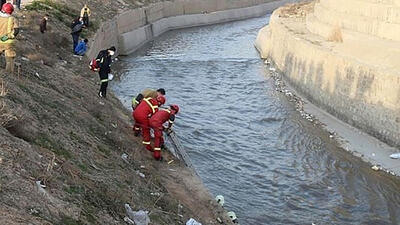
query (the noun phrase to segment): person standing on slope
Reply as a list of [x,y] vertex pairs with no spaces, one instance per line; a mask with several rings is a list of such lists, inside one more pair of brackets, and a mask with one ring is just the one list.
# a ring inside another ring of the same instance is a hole
[[0,52],[4,51],[5,55],[6,63],[6,71],[10,73],[14,73],[14,62],[16,55],[15,47],[16,43],[16,37],[19,32],[19,26],[18,21],[15,17],[11,16],[14,11],[14,6],[10,3],[5,3],[2,7],[0,14]]
[[100,84],[101,82],[99,93],[98,92],[99,97],[106,98],[108,84],[109,78],[109,73],[111,72],[111,68],[110,68],[112,61],[112,57],[115,53],[116,49],[114,46],[110,48],[105,50],[100,51],[96,59],[99,70]]

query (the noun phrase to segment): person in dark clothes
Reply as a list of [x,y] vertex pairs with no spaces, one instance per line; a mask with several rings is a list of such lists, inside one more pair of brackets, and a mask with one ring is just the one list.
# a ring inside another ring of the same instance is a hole
[[20,10],[21,8],[21,1],[23,0],[16,0],[15,3],[18,9]]
[[73,21],[71,25],[71,33],[73,41],[73,52],[74,52],[76,47],[78,44],[80,35],[84,26],[83,21],[84,20],[80,17],[79,17]]
[[0,10],[2,8],[3,4],[7,3],[6,2],[6,0],[1,0]]
[[46,31],[47,31],[47,24],[48,18],[48,14],[46,14],[41,21],[40,26],[40,32],[43,33]]
[[112,62],[112,57],[115,53],[116,49],[114,46],[110,48],[105,50],[100,51],[96,59],[97,63],[99,66],[99,75],[101,84],[100,88],[99,93],[98,92],[99,97],[106,98],[106,95],[108,83],[109,79],[108,78],[109,74],[111,71],[110,67]]

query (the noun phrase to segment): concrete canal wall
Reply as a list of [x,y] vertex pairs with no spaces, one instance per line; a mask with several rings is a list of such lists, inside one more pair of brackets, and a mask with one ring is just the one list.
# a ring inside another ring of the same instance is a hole
[[293,2],[293,0],[249,0],[245,1],[241,0],[176,0],[156,3],[149,6],[128,11],[121,13],[113,19],[102,24],[91,42],[88,57],[93,58],[100,50],[110,46],[118,46],[118,53],[121,55],[126,55],[131,53],[139,48],[145,43],[151,40],[164,32],[175,29],[220,23],[261,16],[269,12],[286,3]]
[[400,147],[400,65],[399,61],[400,55],[400,7],[398,1],[390,0],[380,1],[370,0],[366,1],[354,0],[320,0],[307,5],[282,8],[275,11],[271,17],[270,25],[260,30],[256,42],[256,46],[262,58],[271,58],[283,73],[286,80],[298,91],[316,105],[338,118],[368,133],[393,146]]

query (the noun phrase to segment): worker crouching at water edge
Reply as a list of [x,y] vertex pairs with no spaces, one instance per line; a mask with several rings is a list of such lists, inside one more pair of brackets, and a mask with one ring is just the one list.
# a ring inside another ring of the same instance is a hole
[[5,3],[2,7],[0,14],[0,51],[5,53],[6,65],[6,71],[12,73],[14,72],[14,62],[16,55],[15,47],[16,41],[15,39],[19,32],[18,20],[11,15],[14,11],[14,6],[10,3]]
[[156,99],[152,98],[147,98],[143,99],[134,112],[133,115],[135,122],[135,127],[140,127],[142,131],[143,143],[148,151],[153,151],[150,140],[150,131],[149,118],[155,114],[158,110],[159,106],[163,105],[164,104],[166,100],[164,96],[158,96]]
[[[136,108],[144,98],[152,98],[156,99],[159,96],[165,96],[166,92],[165,93],[165,89],[161,88],[157,90],[150,89],[146,89],[142,91],[142,92],[132,99],[132,116]],[[136,126],[133,127],[135,137],[136,136],[138,136],[140,132],[140,127]]]
[[161,88],[157,90],[150,89],[146,89],[144,90],[135,97],[132,100],[132,109],[135,110],[135,109],[140,102],[145,98],[156,98],[159,96],[165,96],[166,92],[165,89]]
[[[155,140],[154,141],[154,151],[153,155],[156,160],[160,160],[161,158],[161,148],[164,144],[163,133],[161,133],[165,130],[169,133],[175,119],[175,115],[179,112],[179,106],[177,105],[172,105],[171,104],[170,109],[161,109],[152,116],[149,121],[150,126],[154,131]],[[165,123],[168,122],[168,125],[165,129],[163,125]]]

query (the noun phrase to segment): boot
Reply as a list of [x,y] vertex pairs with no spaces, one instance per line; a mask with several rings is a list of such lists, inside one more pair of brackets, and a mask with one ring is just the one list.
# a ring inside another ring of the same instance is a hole
[[12,74],[14,73],[14,59],[16,58],[12,57],[5,57],[6,61],[6,72],[8,72]]
[[151,152],[155,151],[154,150],[151,145],[147,145],[145,146],[146,150],[147,150]]
[[161,151],[154,151],[153,155],[154,159],[159,160],[161,161],[162,159],[161,155]]

